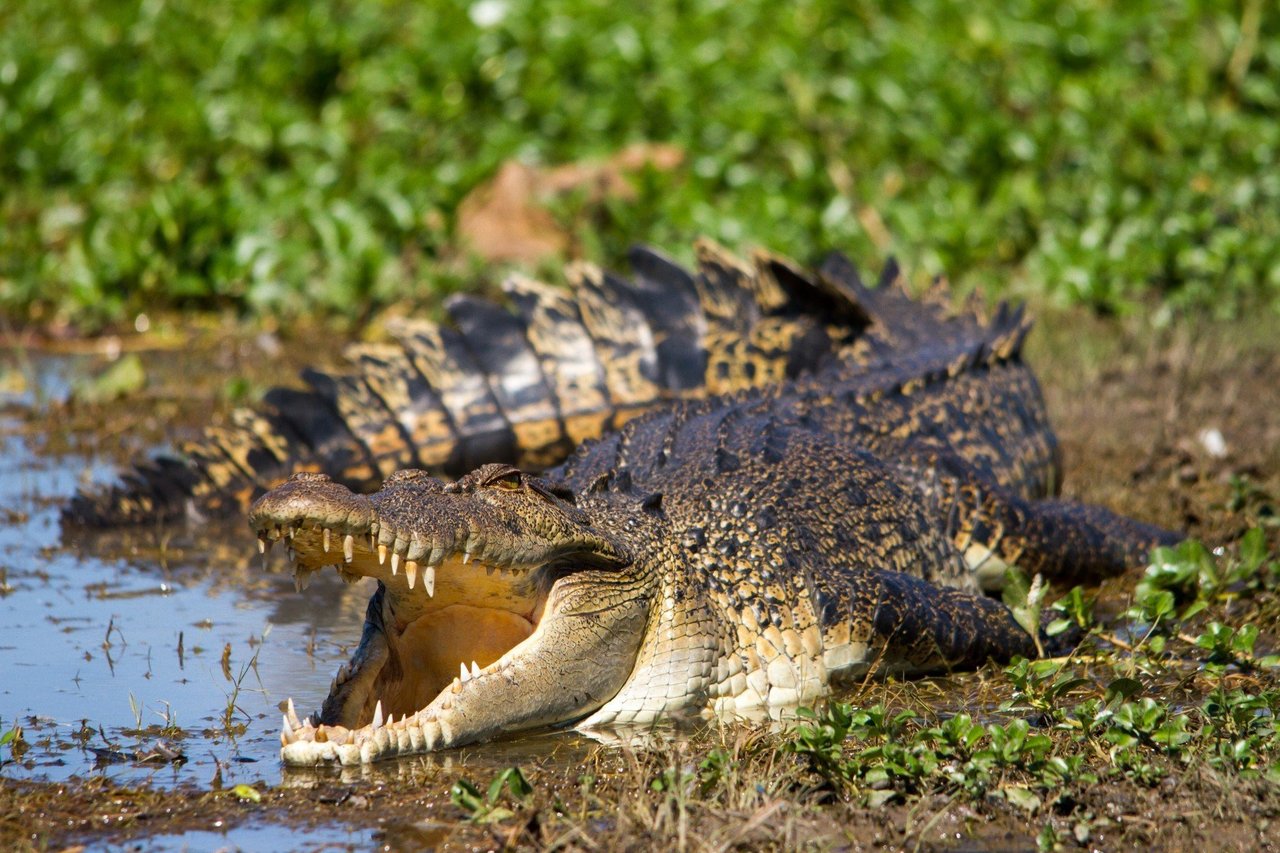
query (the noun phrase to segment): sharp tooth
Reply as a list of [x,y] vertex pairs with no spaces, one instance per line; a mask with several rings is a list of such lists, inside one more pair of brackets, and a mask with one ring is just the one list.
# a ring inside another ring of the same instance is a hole
[[291,540],[295,537],[296,533],[296,528],[292,525],[288,525],[286,529],[286,533],[289,539]]
[[465,663],[460,663],[460,674],[459,678],[460,682],[465,683],[470,680],[471,676],[467,668]]
[[331,533],[330,528],[324,527],[322,530],[322,541],[323,551],[327,554],[330,550],[331,542]]
[[462,559],[462,563],[465,565],[469,563],[472,557],[471,551],[464,551]]
[[471,664],[471,677],[475,678],[479,676],[481,671],[474,659]]
[[290,724],[291,728],[300,728],[302,725],[296,713],[296,708],[291,697],[287,699],[286,712],[286,721]]
[[347,563],[351,563],[353,561],[354,549],[354,538],[351,534],[347,534],[344,538],[343,547],[344,558]]
[[388,549],[386,545],[380,543],[377,547],[379,565],[383,565],[385,563]]
[[265,538],[259,537],[258,542],[258,547],[260,554],[266,555],[267,550],[267,541]]
[[376,704],[371,727],[375,730],[383,726],[384,722],[383,717],[383,712],[381,700],[379,699]]
[[281,740],[282,746],[286,746],[296,741],[296,737],[287,717],[284,717],[283,721],[283,725],[281,733]]
[[434,597],[435,577],[435,567],[428,565],[425,569],[423,578],[424,586],[429,597]]
[[390,564],[392,577],[396,575],[398,571],[400,556],[398,552],[392,551]]
[[418,570],[418,564],[412,560],[406,560],[404,566],[407,585],[410,590],[414,589]]
[[395,718],[393,713],[387,715],[386,726],[390,727],[394,725],[395,721]]

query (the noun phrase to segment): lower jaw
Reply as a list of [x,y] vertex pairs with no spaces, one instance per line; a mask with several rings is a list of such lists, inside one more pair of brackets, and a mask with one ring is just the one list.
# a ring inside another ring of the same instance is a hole
[[357,728],[371,724],[380,701],[384,714],[400,718],[421,710],[458,681],[465,682],[498,659],[532,634],[536,624],[528,617],[505,610],[457,604],[434,611],[400,627],[371,626],[351,662],[341,670],[318,718],[319,723]]

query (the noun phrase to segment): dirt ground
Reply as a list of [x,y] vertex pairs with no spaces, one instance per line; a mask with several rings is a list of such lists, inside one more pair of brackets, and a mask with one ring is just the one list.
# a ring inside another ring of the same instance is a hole
[[[1064,814],[1029,814],[1001,801],[971,802],[938,793],[873,809],[855,805],[809,786],[769,733],[733,729],[638,752],[600,746],[587,750],[576,772],[566,773],[559,763],[525,768],[535,792],[507,818],[478,823],[450,801],[449,787],[459,776],[447,765],[428,759],[369,776],[299,775],[296,783],[258,792],[258,801],[225,791],[128,790],[97,780],[54,785],[0,779],[0,846],[58,849],[134,841],[146,850],[149,838],[199,828],[263,821],[301,827],[343,824],[375,829],[374,843],[383,849],[540,847],[577,849],[748,848],[1035,850],[1037,835],[1051,822],[1079,849],[1248,850],[1280,848],[1280,795],[1267,782],[1223,777],[1205,767],[1177,770],[1153,788],[1112,780],[1076,791]],[[1144,318],[1101,319],[1079,312],[1043,312],[1029,350],[1062,442],[1066,494],[1186,532],[1212,545],[1231,543],[1251,524],[1275,518],[1280,470],[1280,318],[1266,315],[1235,323],[1189,321],[1154,330]],[[96,435],[82,423],[48,440],[51,450],[93,445],[98,452],[129,451],[197,408],[202,392],[158,378],[146,392],[158,404],[131,410],[111,436]],[[143,353],[147,364],[186,359],[214,358],[222,381],[234,372],[268,384],[292,373],[289,367],[258,368],[258,342],[213,336],[213,350],[195,346]],[[666,768],[695,764],[710,738],[740,758],[737,775],[708,796],[674,795],[650,783]],[[1107,582],[1105,596],[1124,598],[1139,573]],[[284,364],[300,361],[307,341],[285,342]],[[1280,529],[1271,525],[1268,536],[1275,548]],[[777,779],[793,777],[796,786],[777,785]],[[1280,625],[1262,628],[1273,638]]]

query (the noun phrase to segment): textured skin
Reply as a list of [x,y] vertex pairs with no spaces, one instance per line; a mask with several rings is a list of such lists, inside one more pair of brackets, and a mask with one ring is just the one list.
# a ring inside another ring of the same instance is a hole
[[[1090,507],[1049,498],[1057,477],[1056,449],[1036,383],[1018,354],[1028,324],[1003,307],[987,325],[941,326],[894,291],[866,294],[846,272],[828,269],[826,288],[846,288],[884,328],[878,340],[863,335],[864,356],[767,389],[679,403],[638,418],[580,449],[541,479],[504,465],[486,465],[449,486],[419,472],[398,473],[374,496],[358,496],[326,478],[306,474],[258,500],[250,521],[264,539],[289,538],[303,573],[334,563],[348,575],[372,575],[380,581],[360,651],[316,720],[286,722],[282,756],[287,762],[362,761],[453,746],[544,725],[614,726],[686,715],[775,716],[825,695],[832,686],[876,672],[919,673],[1036,653],[1036,644],[1004,607],[976,589],[996,584],[992,566],[1016,565],[1064,582],[1110,574],[1142,560],[1150,545],[1174,542],[1173,534]],[[490,635],[503,620],[528,620],[515,645],[497,647],[458,634]],[[317,547],[322,535],[352,536],[351,560]],[[446,635],[412,641],[451,619],[461,605],[472,607]],[[432,596],[410,582],[430,571]],[[373,556],[379,544],[391,550],[390,565]],[[460,663],[465,680],[443,678]],[[385,725],[382,710],[400,719]],[[473,551],[477,564],[457,558]]]
[[392,326],[392,343],[354,345],[345,352],[352,369],[336,373],[304,371],[305,389],[273,388],[258,408],[235,411],[228,422],[181,446],[179,454],[144,460],[122,474],[120,484],[83,490],[64,511],[64,524],[97,526],[233,514],[295,470],[322,471],[356,490],[370,490],[395,469],[416,467],[456,476],[486,462],[505,461],[538,471],[560,462],[572,449],[641,413],[682,400],[766,387],[842,364],[848,369],[916,356],[975,337],[978,324],[969,316],[947,317],[945,299],[908,300],[897,286],[897,266],[889,263],[876,290],[864,288],[848,260],[834,255],[818,275],[807,275],[777,256],[758,252],[748,264],[706,241],[696,244],[697,266],[691,274],[648,248],[633,251],[631,280],[579,264],[567,269],[568,290],[514,276],[504,284],[513,312],[470,296],[455,296],[446,304],[453,326],[409,321]]

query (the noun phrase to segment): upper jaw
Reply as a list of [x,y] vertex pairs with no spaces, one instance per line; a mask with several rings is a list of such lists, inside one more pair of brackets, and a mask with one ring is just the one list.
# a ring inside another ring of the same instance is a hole
[[[296,575],[304,586],[309,572],[334,564],[343,575],[369,575],[386,581],[397,576],[402,566],[408,590],[414,590],[420,575],[429,596],[434,595],[436,568],[453,559],[465,566],[473,561],[494,570],[523,573],[570,557],[576,564],[600,567],[620,567],[630,561],[617,544],[591,531],[583,515],[571,506],[557,507],[556,512],[528,517],[416,471],[393,474],[379,492],[371,496],[356,494],[322,474],[302,473],[258,499],[250,509],[250,523],[257,533],[263,554],[274,541],[287,538]],[[315,531],[315,535],[297,539],[298,532]]]

